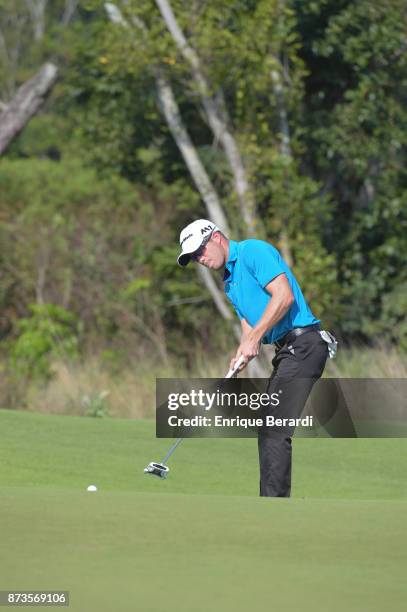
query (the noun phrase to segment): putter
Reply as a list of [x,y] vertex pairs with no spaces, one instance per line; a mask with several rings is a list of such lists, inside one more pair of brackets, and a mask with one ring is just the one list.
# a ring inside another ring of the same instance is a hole
[[[150,462],[146,468],[144,468],[144,473],[156,476],[162,479],[166,479],[169,473],[169,469],[166,463],[173,453],[183,440],[185,438],[178,438],[168,451],[161,463],[154,462]],[[224,380],[232,378],[243,363],[244,361],[244,357],[242,354],[233,368],[229,370],[224,378]]]

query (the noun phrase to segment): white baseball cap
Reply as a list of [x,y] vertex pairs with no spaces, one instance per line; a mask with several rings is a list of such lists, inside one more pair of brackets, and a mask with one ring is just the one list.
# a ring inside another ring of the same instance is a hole
[[178,257],[177,261],[180,266],[185,267],[189,262],[193,253],[198,250],[201,246],[211,235],[214,231],[220,231],[216,225],[207,219],[200,219],[191,223],[182,230],[180,234],[180,239],[181,252]]

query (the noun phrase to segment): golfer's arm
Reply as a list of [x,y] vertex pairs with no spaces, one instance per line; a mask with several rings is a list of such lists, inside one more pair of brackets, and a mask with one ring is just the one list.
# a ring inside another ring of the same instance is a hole
[[242,338],[246,337],[251,332],[253,328],[250,325],[246,320],[247,319],[241,319],[241,326],[242,334]]
[[[283,318],[295,300],[292,291],[285,274],[280,274],[265,287],[266,291],[271,294],[271,298],[261,318],[253,328],[251,328],[249,333],[252,339],[260,342],[264,335]],[[250,327],[246,322],[247,326]]]

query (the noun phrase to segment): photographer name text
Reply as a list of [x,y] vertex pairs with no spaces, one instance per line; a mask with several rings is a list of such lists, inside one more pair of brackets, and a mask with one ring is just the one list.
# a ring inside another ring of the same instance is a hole
[[189,418],[172,415],[168,419],[168,425],[172,427],[186,427],[195,428],[200,427],[209,428],[213,427],[224,428],[232,428],[239,427],[244,428],[265,427],[313,427],[313,416],[309,415],[302,418],[277,418],[269,414],[264,418],[256,417],[258,418],[230,417],[225,417],[221,415],[217,415],[213,418],[200,415]]

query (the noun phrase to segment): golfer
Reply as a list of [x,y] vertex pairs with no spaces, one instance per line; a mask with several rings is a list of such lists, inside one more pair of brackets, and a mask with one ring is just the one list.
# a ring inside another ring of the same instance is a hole
[[[292,272],[276,248],[269,243],[260,240],[250,239],[239,242],[228,239],[212,221],[200,219],[190,224],[181,231],[180,238],[181,253],[178,258],[178,265],[185,267],[191,260],[213,270],[224,270],[224,289],[240,320],[242,333],[239,346],[231,363],[232,368],[241,355],[245,360],[242,368],[259,353],[260,343],[274,344],[276,351],[272,361],[273,369],[267,390],[269,394],[278,392],[282,398],[279,416],[299,417],[314,383],[322,375],[328,355],[328,340],[325,332],[320,333],[320,323],[310,309]],[[275,430],[261,428],[258,433],[258,441],[260,472],[260,496],[289,497],[291,492],[292,439],[294,428]]]

